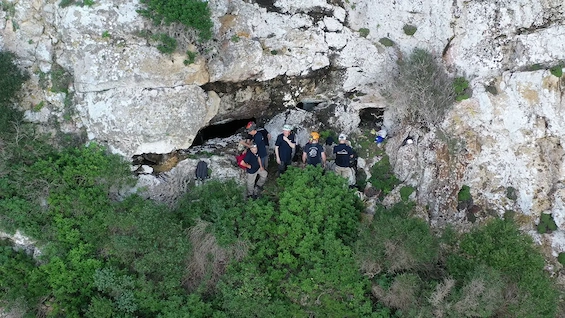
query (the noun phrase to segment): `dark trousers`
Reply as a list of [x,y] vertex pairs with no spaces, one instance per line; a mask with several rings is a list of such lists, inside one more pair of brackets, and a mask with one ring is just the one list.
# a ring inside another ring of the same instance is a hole
[[278,170],[279,174],[282,174],[287,170],[288,166],[292,163],[288,162],[281,161],[281,162],[278,166]]

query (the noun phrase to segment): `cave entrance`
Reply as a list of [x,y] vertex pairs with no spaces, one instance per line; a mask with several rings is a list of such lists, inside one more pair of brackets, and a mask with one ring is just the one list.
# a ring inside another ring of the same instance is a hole
[[204,128],[199,131],[196,136],[193,142],[191,147],[203,145],[207,141],[214,138],[224,138],[229,137],[235,134],[240,129],[245,127],[248,122],[257,120],[254,117],[250,118],[234,120],[224,123],[211,125]]
[[[132,156],[132,166],[140,166],[133,172],[137,174],[150,173],[156,174],[162,172],[168,171],[178,164],[178,162],[187,158],[189,155],[185,148],[180,150],[176,150],[170,153],[163,154],[153,153],[145,153]],[[207,141],[214,138],[225,138],[233,135],[246,126],[249,121],[255,121],[254,117],[250,118],[235,120],[220,124],[216,124],[205,127],[198,132],[190,148],[202,145]],[[146,168],[148,166],[151,168]]]
[[298,108],[307,111],[312,111],[317,105],[321,103],[321,101],[309,100],[302,100],[295,106]]
[[360,122],[359,126],[362,128],[367,128],[372,129],[381,127],[383,123],[384,113],[384,108],[364,108],[359,111]]

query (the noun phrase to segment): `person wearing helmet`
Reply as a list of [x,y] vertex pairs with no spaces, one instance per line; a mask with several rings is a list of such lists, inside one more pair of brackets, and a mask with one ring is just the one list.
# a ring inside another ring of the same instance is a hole
[[312,132],[310,135],[310,142],[305,145],[303,150],[302,161],[304,164],[315,165],[321,164],[324,168],[326,163],[326,157],[323,146],[318,143],[320,136],[317,132]]
[[265,139],[261,133],[258,133],[258,127],[253,123],[246,125],[246,132],[251,136],[252,140],[243,140],[239,142],[246,147],[250,148],[251,144],[255,144],[258,149],[258,154],[264,169],[267,169],[268,163],[268,153],[265,141]]
[[279,174],[283,174],[287,169],[288,165],[290,165],[292,160],[292,153],[296,146],[294,134],[292,134],[292,126],[284,124],[282,133],[277,137],[275,144],[275,152],[276,160],[278,164],[278,170]]

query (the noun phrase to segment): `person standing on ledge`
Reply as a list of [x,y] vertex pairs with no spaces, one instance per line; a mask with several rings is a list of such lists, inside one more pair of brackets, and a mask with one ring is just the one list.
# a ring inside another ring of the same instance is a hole
[[292,160],[292,153],[296,146],[295,137],[292,133],[292,126],[284,124],[282,133],[278,135],[275,144],[275,155],[278,166],[278,170],[279,174],[283,174],[287,169],[288,165],[290,165]]
[[326,157],[323,146],[318,143],[320,136],[317,132],[312,132],[310,135],[310,142],[305,145],[303,150],[302,161],[305,164],[312,165],[316,165],[320,164],[325,168],[326,161]]
[[258,151],[258,155],[261,161],[263,169],[267,170],[268,162],[268,154],[264,138],[262,134],[258,132],[256,124],[252,124],[247,127],[247,131],[249,135],[253,138],[252,142],[250,143],[245,140],[240,141],[240,144],[242,144],[248,148],[250,148],[251,144],[256,144]]
[[[256,199],[262,190],[268,176],[268,172],[264,168],[258,155],[258,148],[256,144],[252,143],[249,148],[244,158],[240,161],[239,165],[246,167],[247,176],[246,178],[247,194],[247,198]],[[257,175],[259,175],[259,179],[257,181]]]
[[354,152],[352,148],[347,145],[347,136],[344,134],[340,134],[338,138],[339,144],[333,148],[333,152],[336,156],[335,163],[336,165],[335,170],[336,174],[348,179],[349,186],[353,186],[352,181],[353,179],[351,175],[353,173],[353,169],[350,166],[351,161],[354,156]]

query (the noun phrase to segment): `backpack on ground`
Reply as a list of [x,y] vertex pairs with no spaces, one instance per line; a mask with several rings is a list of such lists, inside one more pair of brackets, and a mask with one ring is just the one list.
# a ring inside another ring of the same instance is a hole
[[195,174],[196,180],[202,181],[208,178],[209,178],[208,171],[208,164],[204,161],[200,160],[197,164]]

